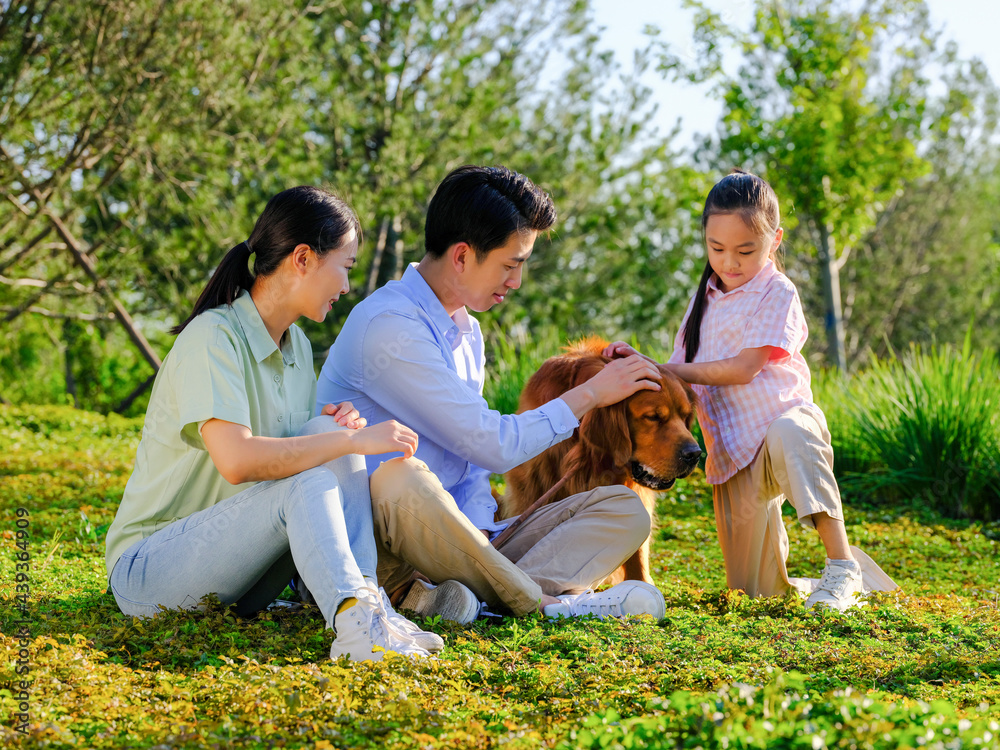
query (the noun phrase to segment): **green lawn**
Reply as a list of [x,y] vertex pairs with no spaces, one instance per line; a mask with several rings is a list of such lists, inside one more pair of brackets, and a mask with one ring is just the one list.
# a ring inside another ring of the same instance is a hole
[[[756,600],[726,590],[708,489],[700,476],[679,483],[661,502],[653,556],[653,573],[667,598],[667,616],[662,620],[548,622],[539,618],[488,620],[464,627],[425,621],[448,642],[439,660],[414,662],[401,658],[370,665],[333,664],[327,657],[331,638],[316,611],[270,613],[248,622],[216,606],[203,613],[171,612],[147,622],[120,615],[105,586],[102,544],[131,467],[142,422],[53,407],[0,409],[0,734],[4,747],[611,747],[844,747],[999,747],[1000,735],[1000,526],[952,522],[921,508],[847,505],[848,534],[903,586],[901,592],[877,597],[867,609],[843,614],[806,611],[797,599]],[[819,575],[823,554],[818,540],[789,519],[792,575]],[[30,595],[25,613],[16,598],[18,541],[27,546]],[[29,537],[18,540],[18,508],[26,509]],[[25,660],[19,636],[22,618],[29,623]],[[28,705],[28,726],[17,716],[22,700]]]

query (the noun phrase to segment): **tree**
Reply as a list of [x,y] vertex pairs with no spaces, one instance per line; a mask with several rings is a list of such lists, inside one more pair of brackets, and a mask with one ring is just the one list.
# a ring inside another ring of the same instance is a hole
[[[182,0],[100,0],[85,3],[32,0],[20,5],[4,3],[0,20],[0,178],[4,208],[0,208],[0,294],[6,328],[25,315],[92,321],[112,312],[155,373],[160,357],[131,316],[137,312],[162,309],[179,283],[196,275],[202,282],[211,264],[188,262],[206,236],[235,240],[230,204],[219,199],[269,161],[269,144],[284,133],[294,108],[294,88],[288,89],[285,67],[310,8],[289,3],[260,4],[242,0],[211,4]],[[67,364],[68,387],[73,369]]]
[[[666,310],[683,306],[685,295],[669,280],[690,258],[668,251],[691,227],[691,173],[668,148],[669,136],[652,136],[644,90],[598,47],[587,4],[573,0],[438,0],[259,4],[238,0],[208,6],[192,1],[108,0],[86,4],[37,1],[24,15],[6,8],[0,26],[0,97],[6,208],[0,210],[0,301],[22,341],[37,340],[36,355],[54,339],[63,355],[76,359],[65,368],[67,393],[75,385],[81,403],[92,406],[94,367],[108,367],[109,308],[137,335],[154,337],[186,314],[225,249],[245,238],[265,198],[292,183],[328,184],[355,205],[369,238],[361,257],[364,279],[324,325],[304,325],[321,357],[353,301],[401,272],[406,261],[421,257],[423,218],[433,188],[450,169],[464,163],[507,164],[552,192],[563,218],[550,242],[540,240],[530,284],[516,306],[496,313],[504,325],[559,326],[572,331],[662,331]],[[148,360],[139,370],[125,361],[131,377],[147,377],[169,340],[161,333],[159,352],[135,338]],[[566,73],[547,86],[543,82],[555,48],[567,55]],[[126,390],[114,400],[104,394],[103,407],[123,406],[131,397]],[[16,368],[0,352],[0,370]]]
[[875,230],[861,243],[848,271],[847,309],[852,326],[847,351],[861,360],[867,351],[878,357],[907,350],[911,341],[962,342],[971,323],[975,323],[974,342],[984,350],[1000,346],[1000,306],[996,295],[1000,285],[1000,220],[995,209],[1000,203],[1000,130],[998,126],[998,92],[980,61],[960,61],[954,44],[945,47],[944,95],[928,99],[927,120],[931,123],[921,149],[931,168],[930,174],[907,183],[900,196],[879,217]]
[[[787,226],[803,228],[817,251],[830,363],[842,369],[847,367],[841,306],[840,274],[861,240],[876,227],[879,215],[899,197],[903,186],[929,170],[917,149],[925,129],[926,85],[924,66],[934,45],[923,0],[867,0],[857,12],[847,0],[758,0],[752,29],[747,34],[725,25],[719,16],[697,2],[688,3],[698,9],[697,38],[708,64],[693,76],[714,79],[725,108],[717,142],[710,147],[715,165],[738,164],[758,171],[771,182],[784,206]],[[729,76],[723,69],[721,50],[735,42],[744,57],[737,76]],[[677,60],[668,56],[664,60],[667,69],[680,70]]]
[[[600,51],[587,4],[562,0],[452,2],[424,1],[346,6],[318,15],[315,56],[330,62],[302,94],[309,105],[310,141],[329,181],[352,198],[368,229],[370,252],[363,253],[364,281],[349,297],[355,300],[402,272],[404,263],[422,257],[423,218],[433,189],[449,170],[463,163],[505,164],[531,177],[552,194],[561,218],[551,237],[539,239],[527,282],[514,301],[489,315],[504,329],[554,327],[571,332],[663,332],[666,310],[682,310],[686,297],[670,280],[685,256],[671,251],[677,239],[690,232],[690,169],[680,167],[668,147],[669,136],[654,136],[649,125],[653,109],[636,76],[649,62],[649,52],[638,56],[635,71],[623,72],[610,53]],[[315,345],[325,350],[350,308],[347,304],[334,309],[332,323],[306,328]],[[551,65],[564,71],[544,88],[545,72]]]

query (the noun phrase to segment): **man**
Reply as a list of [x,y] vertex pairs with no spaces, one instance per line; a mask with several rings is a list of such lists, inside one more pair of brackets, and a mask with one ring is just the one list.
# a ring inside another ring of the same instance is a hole
[[[598,488],[543,507],[530,516],[498,550],[489,542],[505,525],[493,522],[496,504],[490,490],[490,472],[503,473],[571,435],[588,410],[618,402],[641,389],[658,389],[659,370],[638,356],[613,361],[592,379],[537,409],[517,415],[502,415],[490,408],[483,397],[484,347],[479,323],[467,311],[483,312],[502,302],[519,284],[537,234],[553,226],[556,213],[550,197],[525,177],[503,167],[464,166],[450,173],[438,188],[427,210],[424,258],[354,308],[330,352],[318,381],[318,404],[351,401],[370,425],[393,418],[415,430],[419,437],[415,459],[368,456],[380,582],[405,609],[468,623],[480,612],[479,599],[520,616],[540,609],[548,616],[651,614],[659,619],[666,611],[661,593],[649,584],[630,580],[599,594],[587,592],[623,563],[649,535],[650,518],[635,493],[622,486]],[[418,573],[441,585],[425,584]]]

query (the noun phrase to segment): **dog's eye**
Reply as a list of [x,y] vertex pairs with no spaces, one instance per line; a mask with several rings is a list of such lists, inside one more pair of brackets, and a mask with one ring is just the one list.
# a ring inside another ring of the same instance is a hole
[[658,424],[662,421],[658,415],[654,414],[646,414],[648,415],[643,415],[643,419],[649,422],[656,423]]

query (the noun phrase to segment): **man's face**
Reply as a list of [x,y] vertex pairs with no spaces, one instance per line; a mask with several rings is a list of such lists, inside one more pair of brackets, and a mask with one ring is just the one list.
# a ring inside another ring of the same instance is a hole
[[510,236],[505,244],[492,250],[483,262],[479,262],[474,251],[470,247],[466,257],[465,268],[461,278],[465,306],[477,312],[483,312],[504,301],[508,293],[521,285],[523,267],[531,254],[538,232],[530,230],[526,232],[515,232]]

